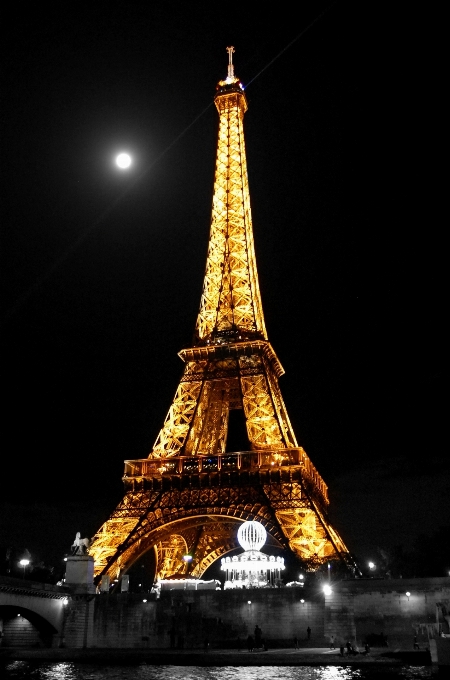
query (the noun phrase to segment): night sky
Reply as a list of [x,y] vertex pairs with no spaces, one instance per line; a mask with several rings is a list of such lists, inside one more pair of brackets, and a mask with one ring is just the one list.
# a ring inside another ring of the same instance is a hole
[[[208,240],[218,123],[213,98],[217,81],[226,76],[227,45],[235,45],[235,72],[246,87],[249,108],[244,121],[256,252],[263,306],[270,340],[286,372],[279,382],[297,438],[329,486],[331,520],[352,552],[363,559],[376,558],[378,547],[412,546],[418,535],[450,524],[450,492],[444,381],[444,228],[435,206],[437,190],[431,151],[436,139],[423,43],[415,43],[411,30],[414,16],[385,16],[376,4],[318,1],[274,4],[270,13],[255,2],[230,4],[113,2],[29,6],[24,13],[8,11],[2,91],[2,353],[3,413],[0,546],[11,545],[51,563],[63,559],[77,532],[91,537],[122,498],[123,460],[148,456],[176,391],[183,365],[176,352],[191,343],[200,300]],[[119,172],[112,161],[119,151],[131,152],[135,163],[128,172]]]

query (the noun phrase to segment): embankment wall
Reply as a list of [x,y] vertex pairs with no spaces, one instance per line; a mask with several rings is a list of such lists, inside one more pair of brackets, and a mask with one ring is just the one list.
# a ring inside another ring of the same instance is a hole
[[188,591],[176,590],[163,592],[158,600],[154,594],[101,594],[86,602],[89,612],[84,611],[81,599],[69,604],[65,638],[67,646],[126,648],[166,648],[170,647],[201,648],[207,639],[212,647],[235,647],[240,643],[244,648],[247,638],[257,625],[262,629],[264,638],[270,646],[292,646],[296,636],[302,644],[308,644],[307,627],[311,629],[311,646],[328,645],[333,635],[336,644],[350,640],[362,647],[368,636],[375,640],[387,639],[389,647],[412,648],[415,635],[421,648],[440,631],[449,632],[450,592],[450,578],[430,579],[368,580],[349,580],[334,584],[332,595],[326,596],[318,589],[305,590],[294,588],[223,591]]

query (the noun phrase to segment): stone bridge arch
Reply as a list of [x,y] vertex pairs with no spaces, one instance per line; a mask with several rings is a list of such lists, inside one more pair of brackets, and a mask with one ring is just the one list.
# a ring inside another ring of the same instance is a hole
[[25,647],[29,648],[44,647],[52,647],[59,643],[61,632],[57,627],[41,614],[32,609],[15,604],[2,604],[0,607],[0,623],[2,635],[2,647]]
[[13,640],[13,646],[22,646],[20,638],[28,638],[27,646],[53,646],[59,643],[64,631],[65,609],[71,595],[66,588],[49,584],[0,576],[0,628],[3,632],[3,646],[10,646],[9,640]]

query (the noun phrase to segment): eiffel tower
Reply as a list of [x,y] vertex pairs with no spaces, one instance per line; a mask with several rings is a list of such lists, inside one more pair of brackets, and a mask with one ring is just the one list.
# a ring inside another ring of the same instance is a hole
[[[96,578],[106,574],[112,579],[120,578],[146,551],[155,550],[157,577],[200,577],[215,560],[237,547],[237,530],[243,521],[256,520],[264,526],[274,544],[294,553],[313,571],[327,561],[339,559],[351,567],[352,559],[342,540],[327,519],[328,498],[326,485],[303,448],[297,442],[277,381],[284,371],[267,337],[260,294],[255,256],[243,126],[247,103],[242,84],[234,74],[233,47],[229,47],[228,76],[218,83],[214,100],[219,116],[219,128],[211,225],[204,283],[192,346],[179,352],[185,368],[165,421],[147,458],[125,461],[124,477],[125,495],[114,512],[94,536],[89,552],[94,556]],[[245,421],[248,443],[244,451],[227,451],[227,439],[231,413],[236,413]]]

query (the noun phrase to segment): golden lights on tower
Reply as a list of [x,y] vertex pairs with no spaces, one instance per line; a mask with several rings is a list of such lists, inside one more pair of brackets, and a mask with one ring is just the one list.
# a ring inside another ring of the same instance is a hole
[[[106,573],[115,577],[124,572],[147,550],[154,549],[159,577],[187,574],[183,554],[190,554],[189,575],[198,577],[217,559],[236,547],[236,529],[241,522],[255,520],[261,523],[280,546],[290,549],[312,569],[327,561],[339,558],[351,566],[348,550],[327,519],[328,498],[326,485],[304,450],[298,444],[277,382],[284,371],[268,339],[264,319],[256,265],[243,122],[248,104],[242,84],[234,74],[233,47],[228,47],[229,58],[227,78],[218,82],[214,99],[219,116],[219,125],[210,232],[203,288],[196,322],[193,346],[178,352],[184,364],[184,371],[163,425],[147,458],[125,462],[125,497],[95,536],[90,551],[94,556],[96,575]],[[248,443],[246,451],[227,451],[230,414],[234,409],[240,411],[245,421]]]

